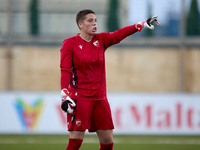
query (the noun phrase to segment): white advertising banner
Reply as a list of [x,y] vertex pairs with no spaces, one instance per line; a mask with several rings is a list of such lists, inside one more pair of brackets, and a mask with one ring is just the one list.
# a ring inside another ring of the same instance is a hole
[[[114,134],[189,134],[200,135],[200,94],[151,94],[143,93],[139,94],[135,93],[130,94],[126,93],[120,94],[114,93],[112,94],[108,94],[108,100],[111,107],[114,124],[115,125]],[[9,133],[23,133],[56,134],[67,134],[67,126],[66,115],[60,108],[60,93],[47,92],[43,93],[35,92],[36,93],[18,92],[13,93],[11,92],[6,93],[0,92],[0,134]]]

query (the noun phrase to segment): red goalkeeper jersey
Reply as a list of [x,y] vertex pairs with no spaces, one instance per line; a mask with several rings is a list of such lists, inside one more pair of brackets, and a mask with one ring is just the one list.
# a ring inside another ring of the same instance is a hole
[[91,41],[86,41],[80,37],[80,33],[75,36],[64,40],[61,50],[61,58],[60,62],[61,72],[61,89],[67,88],[71,94],[70,97],[76,99],[92,101],[95,100],[102,100],[107,99],[106,88],[106,84],[105,61],[105,50],[109,47],[120,42],[122,40],[133,33],[137,32],[135,25],[131,25],[120,29],[113,32],[108,32],[98,33],[94,35]]

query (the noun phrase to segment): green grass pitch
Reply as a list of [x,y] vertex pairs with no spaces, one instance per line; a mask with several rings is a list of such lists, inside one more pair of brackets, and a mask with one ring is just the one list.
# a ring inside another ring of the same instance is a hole
[[[114,150],[200,150],[200,136],[162,136],[154,135],[148,136],[142,135],[144,136],[138,135],[114,135]],[[8,135],[4,134],[6,135],[0,135],[0,149],[3,150],[65,150],[66,148],[69,136],[67,135],[31,135],[27,134],[23,135]],[[80,149],[81,150],[99,150],[99,144],[98,139],[96,135],[85,135],[83,143]]]

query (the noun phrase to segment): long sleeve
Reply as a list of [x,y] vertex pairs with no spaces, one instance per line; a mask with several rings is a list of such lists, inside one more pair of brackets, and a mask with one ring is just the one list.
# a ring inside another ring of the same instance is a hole
[[123,39],[133,34],[139,30],[135,28],[135,24],[133,25],[127,26],[118,30],[119,34],[121,37]]
[[68,89],[70,82],[71,74],[69,72],[65,71],[61,71],[61,80],[60,81],[61,85],[61,89],[67,88]]
[[135,23],[134,25],[127,26],[113,32],[105,33],[107,32],[103,33],[104,47],[106,49],[110,46],[118,43],[122,40],[138,31],[135,27]]
[[71,77],[72,70],[71,72],[72,64],[72,53],[71,42],[69,40],[65,40],[63,43],[62,47],[60,51],[61,55],[60,60],[61,76],[60,82],[61,84],[61,89],[66,88],[68,88],[70,83]]

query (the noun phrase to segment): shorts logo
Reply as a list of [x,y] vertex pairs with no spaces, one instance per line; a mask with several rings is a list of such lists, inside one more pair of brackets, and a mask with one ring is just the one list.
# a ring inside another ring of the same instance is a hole
[[81,121],[82,120],[78,119],[76,121],[76,126],[79,127],[81,126]]

